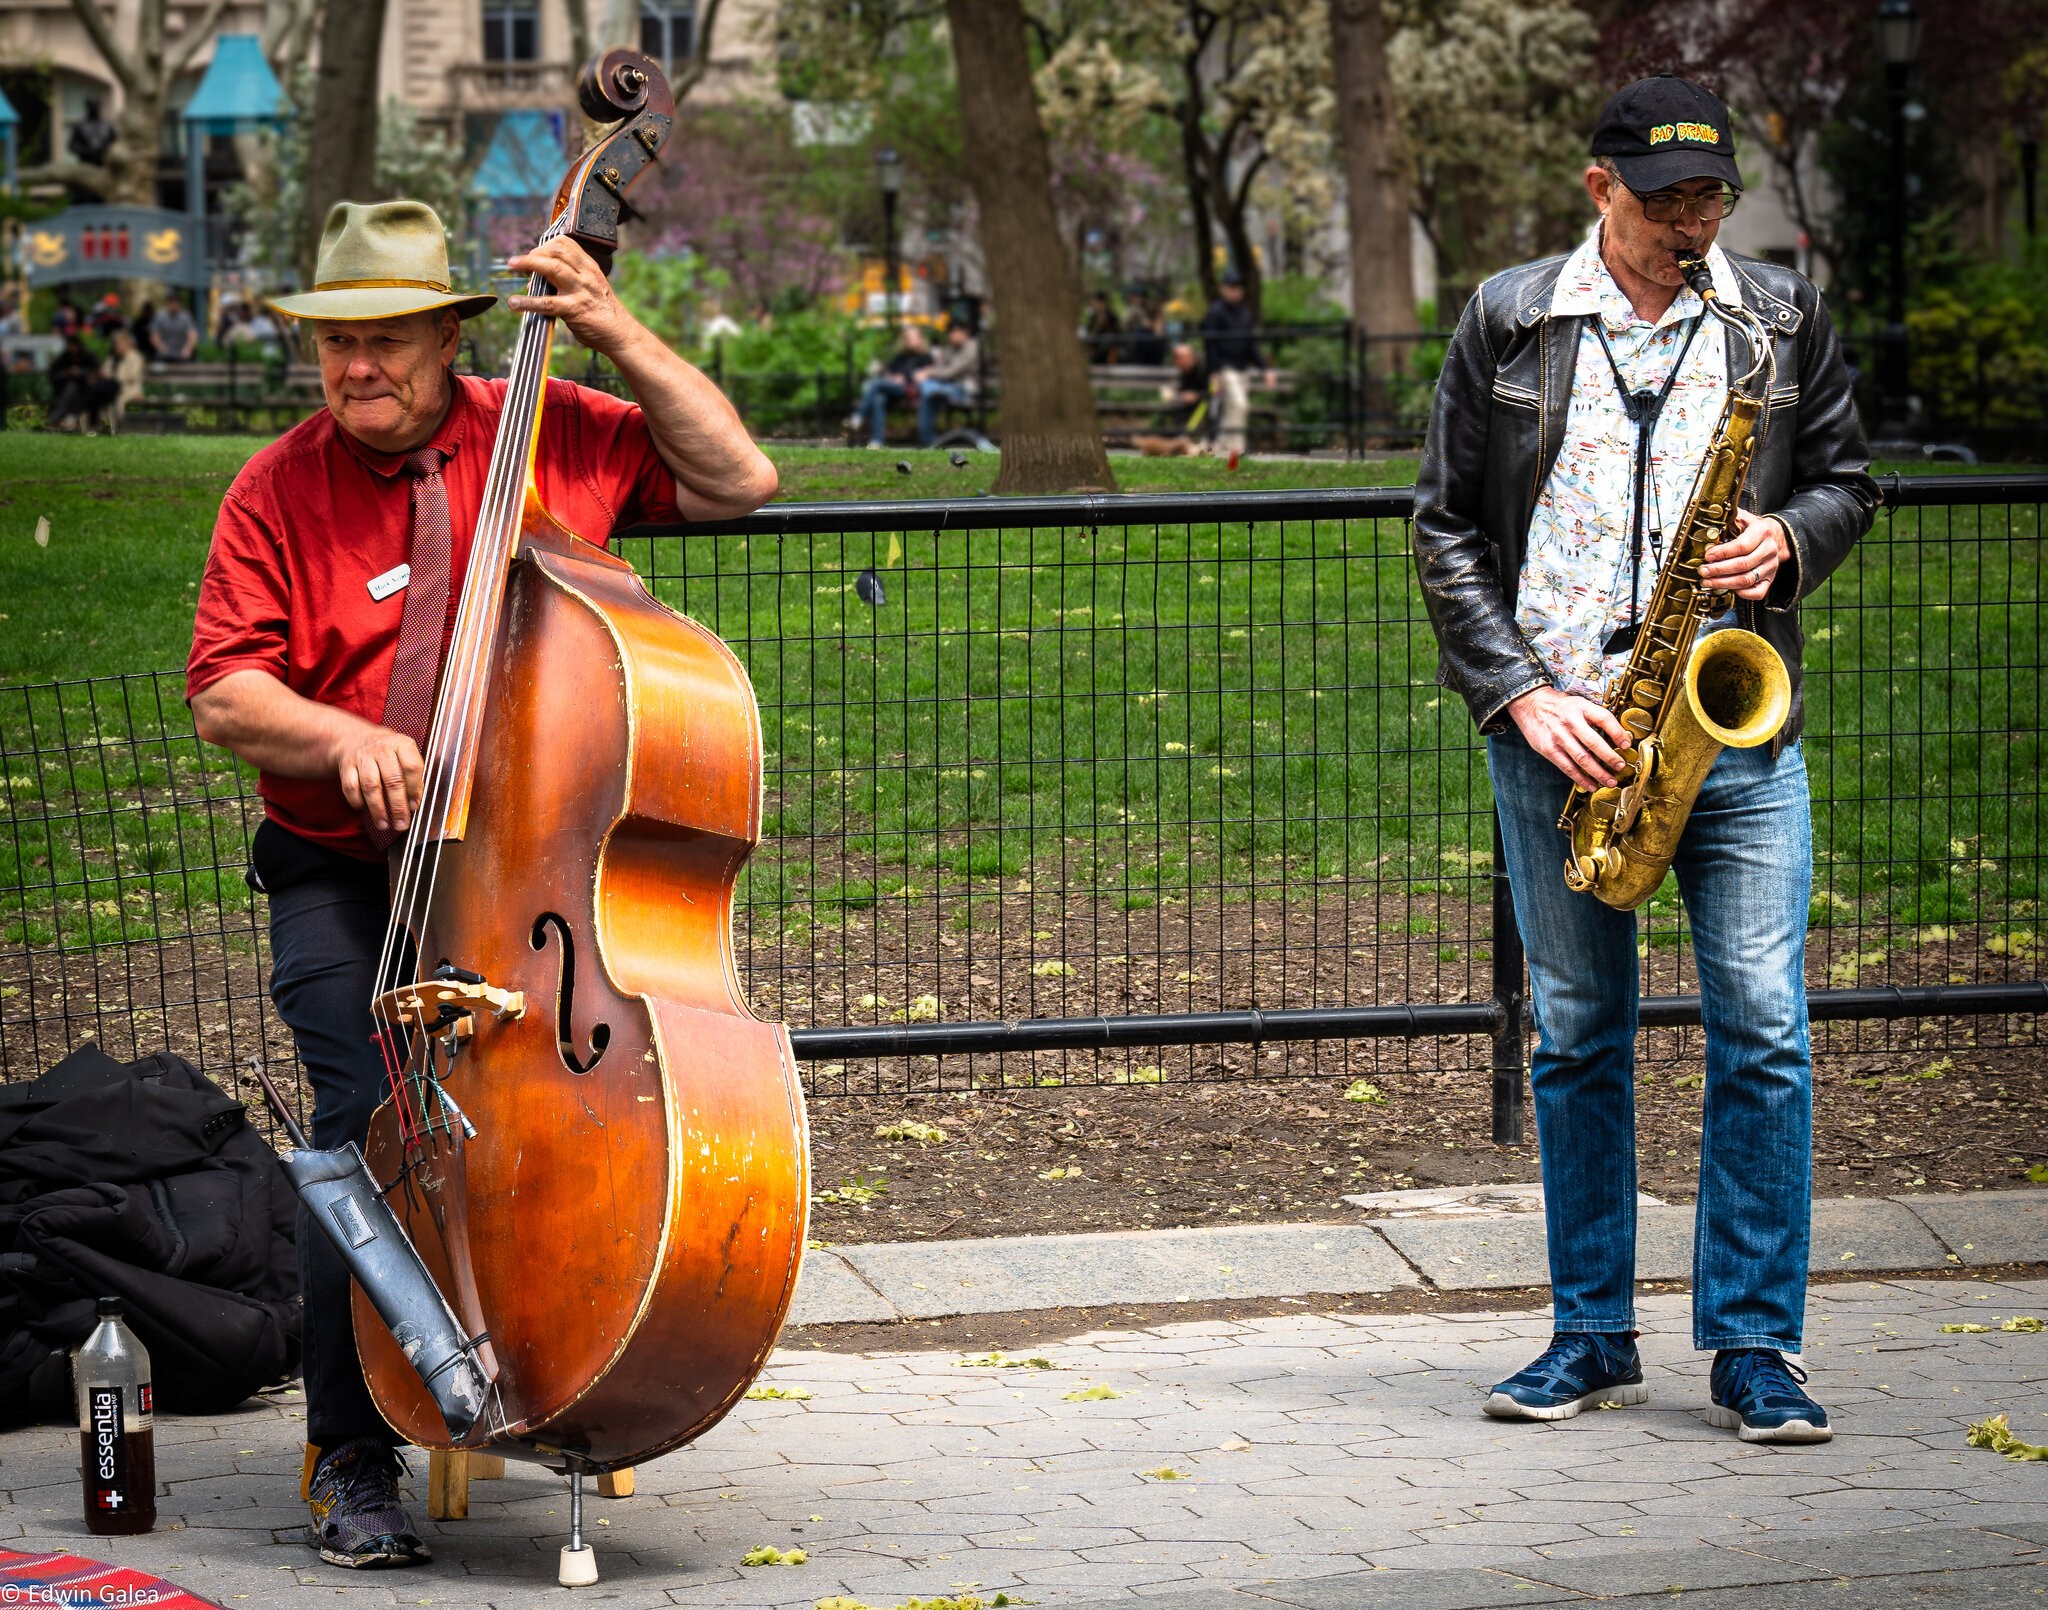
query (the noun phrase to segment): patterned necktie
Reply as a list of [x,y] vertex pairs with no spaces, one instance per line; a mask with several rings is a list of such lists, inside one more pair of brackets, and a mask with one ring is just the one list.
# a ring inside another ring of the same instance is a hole
[[[452,535],[446,488],[441,472],[448,455],[426,447],[407,456],[403,469],[412,478],[411,501],[412,527],[406,596],[383,716],[383,725],[412,737],[424,752],[433,710],[449,597]],[[370,837],[383,849],[399,836],[369,826]]]
[[403,467],[412,480],[411,501],[412,528],[406,598],[383,716],[383,725],[411,736],[423,751],[433,707],[448,598],[451,534],[446,489],[441,473],[447,455],[427,447],[408,456]]

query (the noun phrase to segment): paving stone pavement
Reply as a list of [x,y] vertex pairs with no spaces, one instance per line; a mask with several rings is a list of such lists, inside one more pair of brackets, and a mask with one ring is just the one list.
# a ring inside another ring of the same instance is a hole
[[[802,1607],[839,1593],[876,1607],[961,1592],[1055,1606],[1147,1602],[1172,1610],[1469,1610],[1685,1593],[1711,1610],[2048,1603],[2048,1463],[2016,1464],[1964,1444],[1968,1422],[2003,1411],[2023,1438],[2048,1441],[2048,1333],[2003,1332],[1996,1321],[2048,1311],[2048,1281],[1894,1279],[1817,1286],[1811,1295],[1808,1366],[1840,1429],[1833,1443],[1803,1449],[1750,1446],[1703,1423],[1706,1359],[1690,1351],[1687,1297],[1651,1297],[1641,1304],[1650,1404],[1551,1426],[1494,1422],[1479,1413],[1483,1388],[1527,1361],[1549,1332],[1543,1311],[1417,1315],[1322,1313],[1098,1331],[1040,1349],[1052,1370],[933,1352],[836,1353],[789,1345],[775,1353],[763,1382],[810,1396],[747,1402],[698,1444],[639,1471],[637,1497],[590,1504],[603,1580],[574,1597],[607,1606]],[[300,1542],[298,1399],[289,1396],[213,1420],[159,1420],[160,1530],[142,1539],[88,1539],[77,1516],[76,1435],[56,1427],[0,1435],[0,1548],[67,1549],[160,1572],[223,1605],[531,1607],[566,1600],[553,1578],[568,1511],[564,1483],[529,1467],[472,1487],[470,1519],[424,1526],[437,1558],[424,1570],[364,1576],[324,1567]],[[806,1564],[746,1569],[741,1556],[762,1544],[807,1550]],[[1943,1323],[1988,1325],[1984,1333],[1942,1334]]]

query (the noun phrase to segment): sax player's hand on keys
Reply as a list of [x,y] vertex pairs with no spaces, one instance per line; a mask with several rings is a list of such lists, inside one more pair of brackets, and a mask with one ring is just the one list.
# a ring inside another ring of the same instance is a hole
[[1620,722],[1605,706],[1582,696],[1542,686],[1511,701],[1507,710],[1531,748],[1559,769],[1578,786],[1592,791],[1615,781],[1624,759],[1619,751],[1630,746],[1633,740]]
[[1708,548],[1701,571],[1702,585],[1712,590],[1730,592],[1745,600],[1760,601],[1769,593],[1781,565],[1791,556],[1791,546],[1784,524],[1776,518],[1737,508],[1735,532],[1728,541]]

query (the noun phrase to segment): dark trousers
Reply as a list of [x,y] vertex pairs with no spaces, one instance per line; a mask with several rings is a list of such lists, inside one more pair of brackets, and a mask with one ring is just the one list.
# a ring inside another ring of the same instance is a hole
[[[270,891],[272,958],[271,995],[280,1015],[292,1032],[314,1093],[311,1139],[317,1149],[364,1143],[370,1119],[388,1083],[382,1057],[373,1040],[369,1007],[391,908],[381,866],[367,876],[315,878]],[[399,1441],[373,1405],[356,1353],[350,1307],[350,1278],[332,1243],[301,1207],[297,1231],[304,1313],[302,1352],[309,1442],[324,1449],[361,1437]]]
[[68,383],[58,389],[53,398],[47,422],[53,428],[66,422],[75,415],[89,421],[100,418],[120,394],[118,382],[110,379],[88,379]]

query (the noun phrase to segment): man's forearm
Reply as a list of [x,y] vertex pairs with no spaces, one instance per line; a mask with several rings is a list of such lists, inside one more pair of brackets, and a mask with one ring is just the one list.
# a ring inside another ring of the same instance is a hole
[[353,740],[376,730],[372,724],[344,710],[306,699],[264,671],[246,670],[231,673],[192,698],[195,728],[203,741],[228,749],[240,759],[264,771],[291,777],[320,777],[334,774],[339,753]]
[[776,470],[753,442],[728,400],[705,375],[681,358],[644,327],[634,327],[609,355],[640,405],[658,454],[676,477],[678,509],[686,519],[718,519],[749,512],[772,496],[777,486]]

